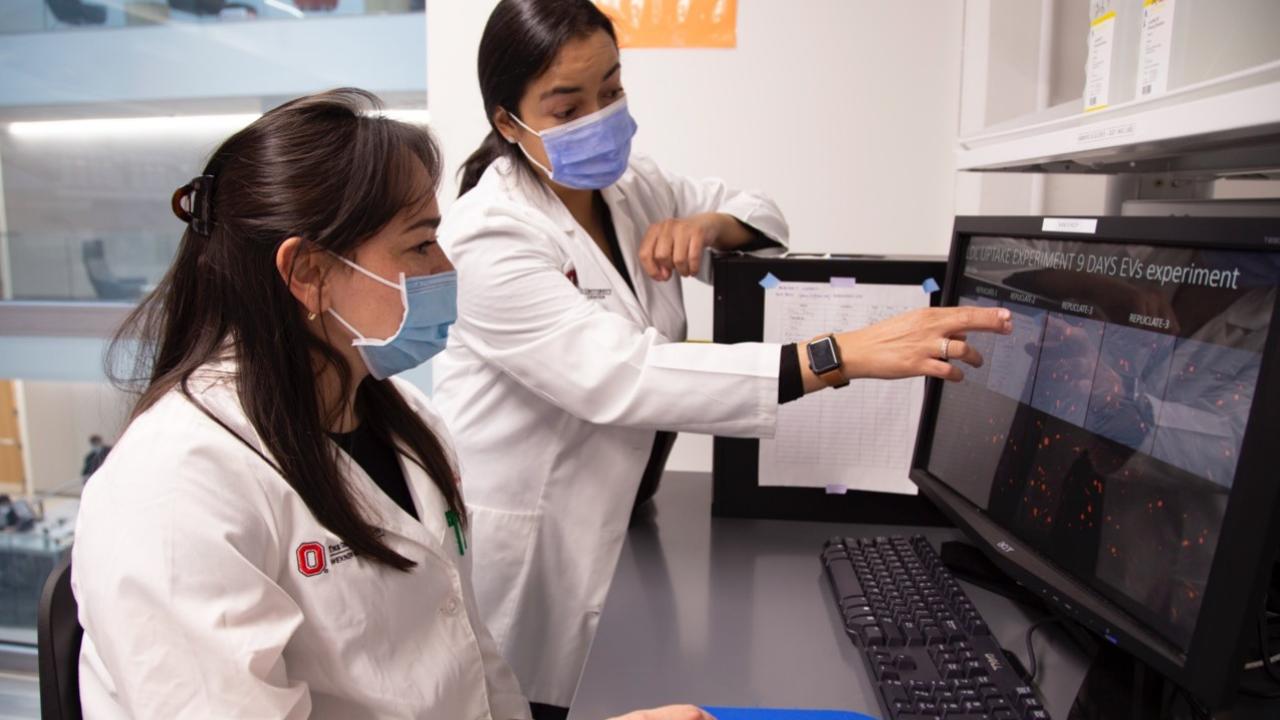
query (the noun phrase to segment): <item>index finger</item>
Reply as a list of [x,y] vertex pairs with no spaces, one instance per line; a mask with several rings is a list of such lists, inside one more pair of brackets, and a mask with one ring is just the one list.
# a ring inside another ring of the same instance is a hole
[[944,334],[948,336],[972,331],[1006,333],[1012,332],[1011,311],[1006,308],[956,307],[958,308],[939,308],[940,313],[946,313],[943,318]]

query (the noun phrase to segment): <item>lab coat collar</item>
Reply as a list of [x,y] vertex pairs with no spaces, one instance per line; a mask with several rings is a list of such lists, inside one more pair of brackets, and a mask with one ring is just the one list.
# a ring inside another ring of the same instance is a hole
[[443,555],[442,545],[446,529],[445,513],[447,509],[440,494],[427,491],[427,487],[434,484],[426,472],[407,457],[409,451],[403,444],[396,442],[397,459],[403,473],[420,520],[414,518],[390,498],[363,469],[345,452],[339,451],[339,467],[344,477],[348,479],[360,502],[362,510],[374,525],[390,535],[409,541],[436,555]]
[[648,287],[638,262],[638,248],[634,240],[636,230],[625,205],[627,195],[620,182],[601,190],[602,196],[609,209],[627,269],[635,289],[634,294],[612,263],[554,193],[539,181],[518,170],[508,158],[500,158],[494,161],[494,169],[503,180],[509,192],[528,203],[531,207],[551,220],[571,239],[590,246],[586,251],[598,260],[610,282],[614,295],[622,300],[634,320],[643,326],[649,326],[653,324],[646,309],[648,305]]
[[[348,454],[338,450],[339,471],[350,483],[362,511],[371,514],[367,516],[372,524],[388,533],[411,542],[437,555],[443,555],[443,544],[447,528],[444,514],[447,509],[441,495],[430,490],[434,483],[425,471],[407,458],[408,449],[397,441],[397,457],[421,521],[416,520],[396,504]],[[278,465],[245,413],[235,389],[235,361],[225,358],[206,365],[194,373],[189,385],[193,396],[252,447]]]

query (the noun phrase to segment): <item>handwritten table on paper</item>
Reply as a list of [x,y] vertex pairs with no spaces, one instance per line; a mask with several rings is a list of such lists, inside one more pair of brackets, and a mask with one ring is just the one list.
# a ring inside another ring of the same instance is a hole
[[[779,407],[776,438],[759,442],[759,484],[763,486],[816,487],[843,486],[853,490],[914,494],[917,490],[907,477],[923,398],[924,379],[891,381],[860,379],[841,389],[821,391]],[[782,282],[765,293],[763,341],[802,344],[820,334],[854,330],[912,309],[928,306],[930,296],[917,285],[860,284],[836,286],[829,283]]]

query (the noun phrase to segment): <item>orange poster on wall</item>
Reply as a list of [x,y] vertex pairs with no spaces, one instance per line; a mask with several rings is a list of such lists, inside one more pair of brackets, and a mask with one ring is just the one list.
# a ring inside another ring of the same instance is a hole
[[613,20],[619,37],[619,45],[624,48],[736,48],[736,12],[737,0],[596,0],[596,4]]

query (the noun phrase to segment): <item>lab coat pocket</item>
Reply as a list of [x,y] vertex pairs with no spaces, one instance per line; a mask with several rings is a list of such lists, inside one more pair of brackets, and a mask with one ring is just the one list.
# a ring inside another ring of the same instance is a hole
[[532,512],[514,512],[469,504],[472,539],[472,578],[477,601],[481,614],[499,647],[503,647],[515,618],[515,614],[527,586],[540,513]]

